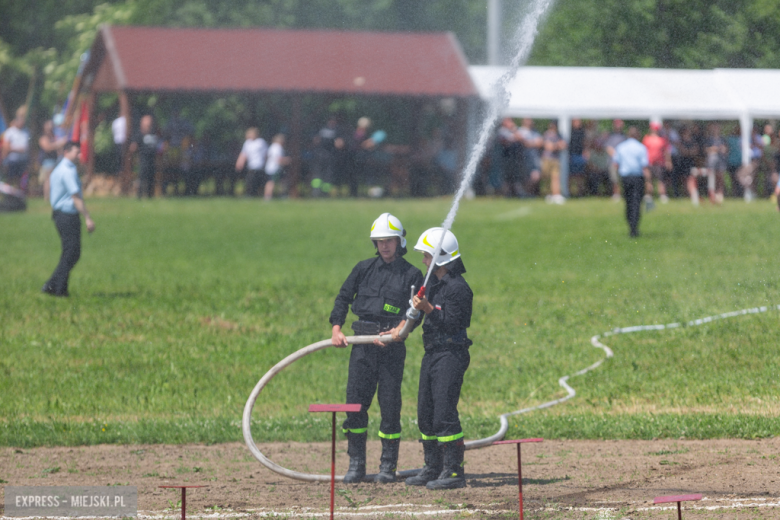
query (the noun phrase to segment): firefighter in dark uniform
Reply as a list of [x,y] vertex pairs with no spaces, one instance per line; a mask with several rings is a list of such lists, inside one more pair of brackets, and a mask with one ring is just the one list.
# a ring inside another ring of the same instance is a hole
[[463,466],[465,446],[457,408],[464,375],[470,363],[469,347],[472,343],[467,334],[472,312],[473,293],[462,275],[466,271],[461,259],[457,239],[450,231],[446,232],[440,253],[434,262],[433,255],[442,235],[443,228],[432,228],[423,233],[414,249],[424,254],[424,263],[432,273],[425,297],[414,296],[412,301],[415,308],[425,313],[423,328],[424,355],[421,363],[418,398],[418,425],[422,435],[425,465],[419,474],[406,480],[407,485],[424,486],[431,490],[460,488],[466,485]]
[[374,335],[389,331],[395,341],[385,344],[381,343],[352,345],[350,358],[346,396],[348,404],[362,404],[362,411],[348,414],[342,428],[348,439],[349,468],[344,478],[343,483],[360,483],[366,475],[366,445],[368,421],[368,409],[377,391],[381,415],[379,434],[382,444],[379,472],[374,482],[386,483],[395,481],[401,431],[400,415],[402,402],[401,387],[406,350],[404,342],[398,335],[405,322],[405,314],[408,308],[411,286],[419,287],[424,283],[421,271],[402,258],[406,251],[405,231],[400,221],[389,213],[384,213],[373,223],[370,236],[377,250],[377,257],[358,262],[342,286],[330,317],[332,328],[332,344],[337,347],[347,347],[347,340],[341,329],[345,322],[350,306],[359,319],[351,325],[357,335]]

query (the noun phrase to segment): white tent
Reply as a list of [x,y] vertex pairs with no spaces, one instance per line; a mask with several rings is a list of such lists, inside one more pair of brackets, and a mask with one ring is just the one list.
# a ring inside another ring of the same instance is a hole
[[[607,119],[648,119],[739,120],[741,126],[743,162],[748,163],[750,155],[750,137],[754,118],[780,118],[780,97],[774,87],[780,83],[780,70],[754,69],[725,69],[701,70],[583,67],[522,67],[508,85],[510,103],[503,115],[512,117],[557,118],[560,132],[568,140],[572,118]],[[507,71],[506,67],[470,66],[469,72],[483,100],[489,101],[494,83]]]

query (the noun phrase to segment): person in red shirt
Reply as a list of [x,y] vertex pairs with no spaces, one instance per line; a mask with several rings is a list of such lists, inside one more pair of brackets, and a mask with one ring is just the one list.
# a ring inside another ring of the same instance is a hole
[[669,143],[667,139],[659,134],[661,124],[657,122],[650,122],[650,133],[645,136],[642,141],[648,151],[649,168],[651,172],[652,177],[647,186],[647,195],[644,196],[649,210],[652,206],[652,194],[653,192],[652,179],[656,179],[658,187],[659,199],[664,204],[668,202],[665,183],[667,178],[667,174],[671,169],[671,156]]

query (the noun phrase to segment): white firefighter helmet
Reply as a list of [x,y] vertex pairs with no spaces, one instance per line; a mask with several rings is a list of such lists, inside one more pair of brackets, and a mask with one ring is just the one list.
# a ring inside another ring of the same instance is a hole
[[399,219],[389,213],[382,213],[374,222],[371,227],[370,238],[374,240],[385,238],[398,237],[400,240],[400,248],[402,249],[406,247],[405,231]]
[[[448,230],[446,232],[439,256],[435,259],[435,265],[442,266],[447,264],[460,257],[460,253],[458,243],[454,234]],[[415,251],[426,252],[433,256],[442,236],[443,228],[439,227],[435,227],[427,230],[421,235],[414,248]]]

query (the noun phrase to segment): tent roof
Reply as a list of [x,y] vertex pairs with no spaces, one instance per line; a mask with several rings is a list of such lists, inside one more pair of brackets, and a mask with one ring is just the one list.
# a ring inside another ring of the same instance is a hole
[[272,91],[456,97],[476,96],[477,92],[468,73],[466,60],[456,39],[451,33],[384,33],[302,30],[251,29],[188,29],[124,26],[103,26],[97,35],[85,73],[94,73],[93,91],[100,92],[120,90],[142,92],[160,91],[199,92],[229,91],[240,92]]
[[[673,119],[737,119],[741,116],[762,117],[780,117],[780,98],[773,89],[780,81],[780,70],[731,69],[700,70],[580,67],[522,67],[509,83],[511,98],[509,106],[503,115],[515,117],[561,117],[648,119],[654,117]],[[503,67],[471,66],[469,71],[483,99],[489,99],[492,86],[507,69]]]

